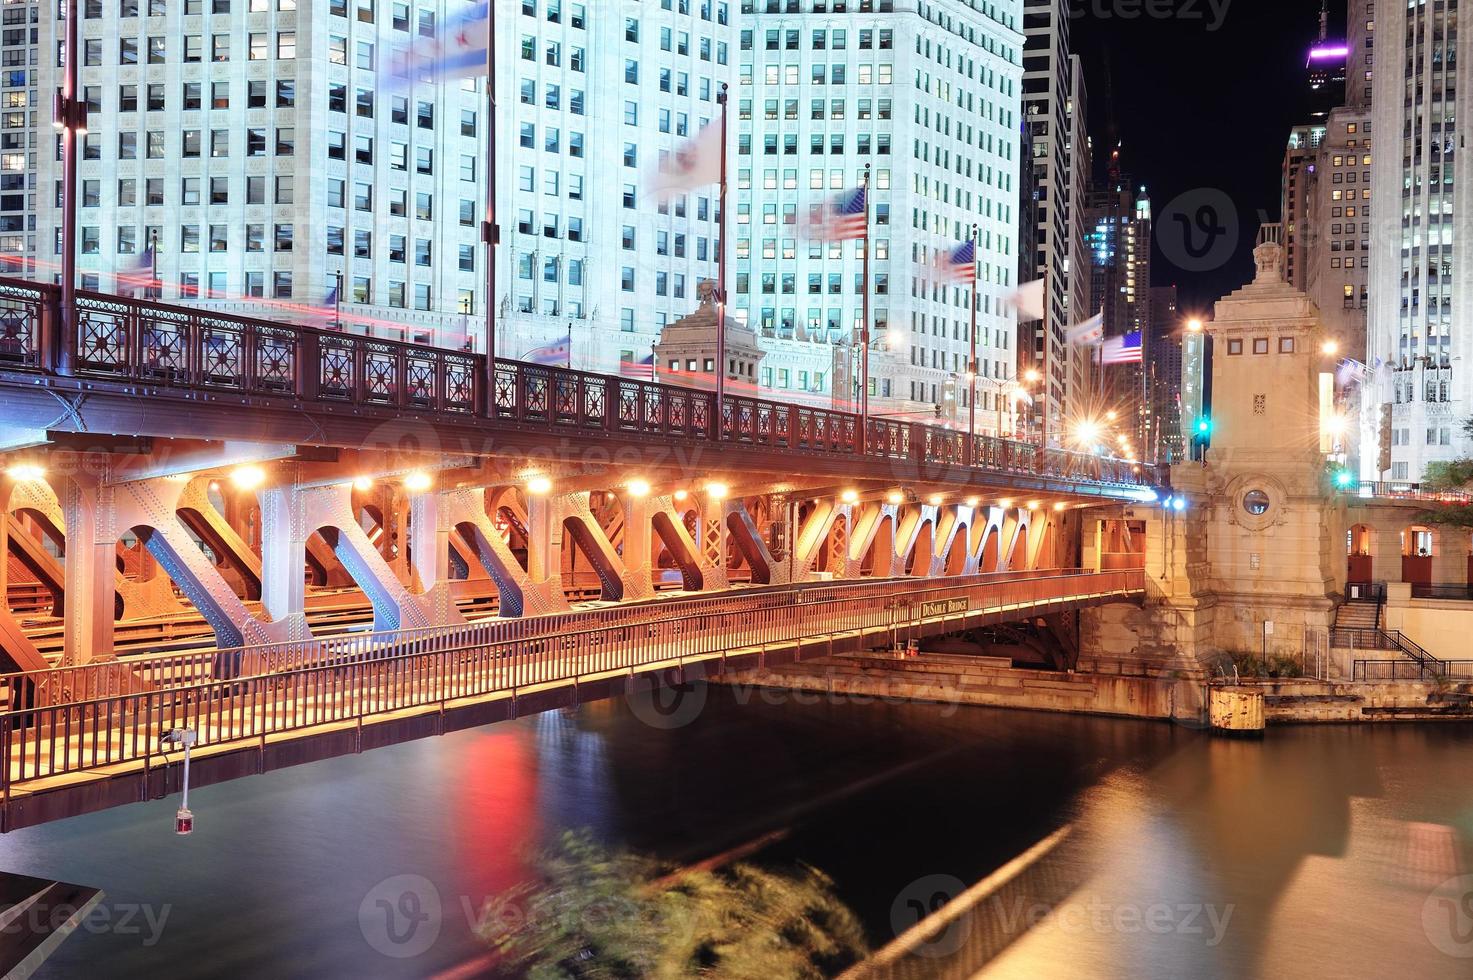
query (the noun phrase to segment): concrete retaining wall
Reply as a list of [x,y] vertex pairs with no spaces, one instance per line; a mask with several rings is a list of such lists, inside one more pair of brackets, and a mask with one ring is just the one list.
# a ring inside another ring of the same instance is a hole
[[1203,709],[1202,679],[1177,676],[1131,676],[1053,672],[1010,668],[1006,663],[986,658],[927,654],[901,661],[885,654],[855,654],[775,667],[727,672],[714,680],[727,685],[820,692],[828,695],[930,702],[946,705],[982,705],[1034,710],[1155,719],[1199,720]]
[[[1121,673],[1062,673],[1013,668],[995,658],[927,654],[900,660],[886,654],[856,653],[773,666],[730,670],[712,677],[712,682],[734,687],[799,691],[835,699],[880,700],[933,702],[948,708],[965,705],[1165,720],[1205,727],[1206,678],[1167,670],[1132,676]],[[1442,687],[1428,682],[1360,683],[1307,680],[1242,681],[1233,688],[1263,694],[1267,725],[1291,723],[1333,723],[1450,720],[1473,721],[1473,684]]]

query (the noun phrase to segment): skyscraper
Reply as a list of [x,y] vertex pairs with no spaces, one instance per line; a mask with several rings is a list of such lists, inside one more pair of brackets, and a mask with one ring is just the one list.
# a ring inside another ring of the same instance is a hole
[[[310,317],[338,285],[345,318],[372,324],[382,334],[462,345],[461,324],[443,314],[485,313],[478,227],[484,210],[484,99],[472,84],[421,81],[402,69],[415,38],[437,30],[447,8],[337,0],[300,8],[291,0],[123,0],[119,3],[84,0],[80,6],[80,90],[90,114],[79,166],[78,266],[81,286],[295,318]],[[37,164],[36,240],[25,243],[36,275],[49,280],[60,270],[60,167],[56,136],[47,128]],[[60,83],[50,43],[35,72],[43,93]],[[42,36],[61,37],[55,6],[39,5]]]
[[1312,120],[1323,123],[1331,110],[1343,104],[1346,96],[1348,47],[1343,41],[1333,40],[1330,35],[1329,16],[1329,0],[1322,0],[1318,36],[1307,55],[1306,70],[1310,93],[1309,115]]
[[1467,360],[1473,345],[1473,269],[1468,248],[1457,245],[1473,239],[1473,211],[1464,197],[1473,180],[1456,126],[1457,96],[1473,87],[1473,34],[1457,30],[1457,3],[1429,5],[1382,5],[1374,20],[1381,53],[1373,81],[1372,125],[1376,143],[1372,167],[1368,337],[1371,362],[1382,359],[1391,367],[1377,376],[1378,404],[1392,404],[1392,440],[1388,450],[1392,469],[1383,478],[1417,481],[1429,463],[1468,455],[1470,447],[1461,422],[1471,414]]
[[[1069,126],[1069,185],[1067,189],[1070,240],[1066,274],[1068,287],[1065,306],[1066,321],[1071,325],[1086,320],[1099,311],[1098,303],[1091,291],[1090,256],[1086,242],[1088,193],[1093,167],[1091,142],[1087,131],[1088,121],[1086,91],[1083,65],[1078,55],[1070,55],[1072,83],[1068,111]],[[1089,347],[1066,348],[1065,354],[1070,366],[1070,376],[1062,415],[1066,418],[1075,412],[1075,407],[1088,405],[1094,389]]]
[[1138,450],[1147,454],[1154,445],[1153,406],[1148,396],[1144,363],[1150,362],[1151,322],[1150,278],[1152,229],[1151,203],[1144,187],[1136,188],[1122,169],[1118,148],[1110,157],[1105,184],[1089,194],[1086,240],[1091,257],[1091,296],[1102,313],[1105,338],[1124,338],[1138,333],[1142,354],[1140,361],[1109,366],[1095,365],[1102,399],[1108,411],[1113,411]]
[[[481,224],[485,209],[485,80],[433,77],[414,58],[468,8],[461,4],[337,0],[301,5],[295,0],[82,0],[80,85],[92,117],[81,160],[79,237],[81,285],[127,293],[147,289],[156,269],[161,298],[292,319],[317,318],[335,296],[347,329],[485,350],[485,310],[497,309],[499,354],[509,357],[567,335],[573,366],[614,371],[620,359],[645,358],[661,326],[694,308],[697,282],[716,273],[716,188],[656,203],[643,190],[641,176],[716,116],[720,81],[736,81],[730,8],[725,1],[589,4],[555,0],[498,1],[498,296],[487,302]],[[0,177],[34,172],[41,192],[30,206],[36,233],[4,240],[4,252],[23,254],[41,279],[57,273],[60,172],[47,119],[40,120],[47,152],[0,160]],[[56,67],[44,56],[35,70],[9,73],[8,100],[33,105],[56,84]],[[42,52],[49,55],[60,32],[53,7],[37,6]]]
[[1024,357],[1047,380],[1035,390],[1035,415],[1046,413],[1050,441],[1057,443],[1069,416],[1070,392],[1077,392],[1083,376],[1080,356],[1067,345],[1066,337],[1071,318],[1082,319],[1088,316],[1074,289],[1080,284],[1071,280],[1071,259],[1079,249],[1082,197],[1077,193],[1084,185],[1087,162],[1087,140],[1080,140],[1083,123],[1083,77],[1077,60],[1070,53],[1068,4],[1063,0],[1026,0],[1024,7],[1024,32],[1027,38],[1023,99],[1025,120],[1032,146],[1029,163],[1036,214],[1035,253],[1025,264],[1030,265],[1028,279],[1043,279],[1045,319],[1026,325]]
[[[740,28],[740,82],[735,91],[731,294],[734,312],[755,328],[765,349],[758,389],[765,395],[825,404],[850,401],[847,391],[833,392],[835,371],[846,374],[862,332],[863,241],[826,241],[807,230],[841,192],[858,187],[868,173],[871,214],[871,411],[917,418],[936,415],[962,426],[967,420],[970,302],[978,303],[978,429],[997,431],[997,401],[1016,368],[1016,314],[1004,300],[1016,289],[1020,110],[1023,41],[1020,0],[975,7],[883,0],[872,4],[754,2]],[[951,278],[941,266],[977,224],[980,273],[975,286]]]
[[1286,281],[1302,291],[1306,288],[1308,259],[1306,253],[1309,243],[1309,214],[1312,195],[1309,190],[1319,146],[1325,135],[1324,123],[1307,123],[1295,127],[1288,138],[1282,166],[1281,187],[1281,219],[1283,227],[1283,245],[1285,256],[1284,272]]
[[1152,337],[1149,344],[1150,357],[1146,365],[1149,395],[1152,408],[1154,454],[1151,447],[1144,448],[1147,457],[1160,461],[1181,462],[1185,457],[1181,408],[1183,360],[1183,327],[1179,313],[1177,287],[1169,285],[1150,287]]

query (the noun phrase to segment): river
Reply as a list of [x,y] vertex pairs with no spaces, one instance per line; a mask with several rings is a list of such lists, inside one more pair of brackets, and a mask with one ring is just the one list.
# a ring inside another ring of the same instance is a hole
[[971,885],[1065,824],[1077,827],[1089,854],[1089,875],[1064,903],[1053,909],[997,908],[1000,916],[1033,916],[1034,926],[990,965],[988,977],[1468,977],[1473,968],[1473,867],[1473,729],[1449,726],[1275,727],[1262,742],[1226,741],[1170,724],[921,704],[860,703],[713,687],[672,715],[620,699],[194,790],[195,834],[181,839],[170,832],[177,798],[110,810],[0,837],[0,868],[102,887],[106,899],[39,974],[57,977],[458,977],[487,975],[488,961],[470,926],[485,901],[525,878],[527,852],[572,829],[680,863],[759,843],[747,859],[786,870],[803,861],[829,874],[877,947],[893,938],[916,894]]

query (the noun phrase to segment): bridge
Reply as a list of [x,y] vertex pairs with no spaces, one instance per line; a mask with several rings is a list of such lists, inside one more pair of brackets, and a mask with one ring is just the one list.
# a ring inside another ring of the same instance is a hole
[[1039,618],[1143,596],[1143,539],[1106,570],[1078,568],[1093,508],[1155,499],[1154,472],[1137,464],[906,422],[536,365],[186,307],[81,292],[69,311],[51,287],[0,279],[0,477],[3,687],[11,710],[0,716],[4,830],[169,791],[179,766],[157,741],[172,726],[200,733],[199,778],[208,781],[623,692],[633,678],[679,683],[696,672],[883,645],[896,628],[936,632]]

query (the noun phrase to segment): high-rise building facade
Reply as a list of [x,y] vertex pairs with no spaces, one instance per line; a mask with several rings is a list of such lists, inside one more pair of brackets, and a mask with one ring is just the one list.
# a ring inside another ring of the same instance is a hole
[[[1093,167],[1091,142],[1089,136],[1085,79],[1082,61],[1078,55],[1070,55],[1072,82],[1068,109],[1069,131],[1069,183],[1067,189],[1067,206],[1069,214],[1069,247],[1066,272],[1065,320],[1071,325],[1085,321],[1100,310],[1092,292],[1090,255],[1086,242],[1088,193]],[[1066,419],[1090,403],[1094,389],[1094,376],[1090,370],[1092,351],[1087,346],[1065,346],[1064,355],[1069,365],[1069,376],[1062,416]]]
[[1286,281],[1302,291],[1305,287],[1308,261],[1307,257],[1309,214],[1311,195],[1309,188],[1319,147],[1326,131],[1322,122],[1298,125],[1291,131],[1284,154],[1281,178],[1281,219],[1283,228],[1284,272]]
[[1147,453],[1155,444],[1153,412],[1144,364],[1149,362],[1152,333],[1150,285],[1152,213],[1149,197],[1144,187],[1136,188],[1121,168],[1118,149],[1112,153],[1105,185],[1089,194],[1086,238],[1091,260],[1091,296],[1103,316],[1104,335],[1108,340],[1139,332],[1143,362],[1096,367],[1102,404],[1119,419],[1119,426],[1140,452]]
[[1469,356],[1473,349],[1473,270],[1466,242],[1473,238],[1473,211],[1466,199],[1473,177],[1456,118],[1468,115],[1468,93],[1473,90],[1473,32],[1458,29],[1458,2],[1406,5],[1380,3],[1373,20],[1379,51],[1373,85],[1372,132],[1376,141],[1372,167],[1368,342],[1371,362],[1384,361],[1390,368],[1377,374],[1378,405],[1392,405],[1391,445],[1378,454],[1390,459],[1384,479],[1419,481],[1429,463],[1467,456],[1471,448],[1462,423],[1470,414]]
[[1144,450],[1148,457],[1163,462],[1181,462],[1186,456],[1182,425],[1183,343],[1184,330],[1178,305],[1177,286],[1169,285],[1150,287],[1152,337],[1149,346],[1149,359],[1146,365],[1149,397],[1152,407],[1154,454],[1150,446]]
[[[648,355],[661,327],[695,308],[697,282],[715,275],[718,241],[716,187],[657,202],[645,195],[642,177],[718,114],[719,85],[736,80],[735,29],[726,0],[578,3],[563,0],[498,0],[498,295],[487,304],[481,225],[485,209],[486,79],[437,78],[415,60],[464,5],[373,0],[82,0],[80,86],[91,112],[80,165],[79,269],[81,285],[292,319],[315,318],[335,293],[346,329],[485,350],[485,311],[496,308],[498,354],[514,357],[556,338],[569,337],[572,366],[604,370]],[[0,162],[31,167],[37,189],[25,218],[35,229],[2,244],[24,255],[39,278],[53,278],[60,267],[59,162],[45,107],[30,110],[30,156]],[[39,4],[40,64],[11,77],[6,100],[34,105],[60,78],[49,57],[61,32],[53,11]]]
[[512,358],[550,340],[569,336],[573,367],[613,372],[620,362],[647,358],[662,329],[697,309],[699,283],[717,277],[720,197],[715,184],[662,197],[648,191],[651,177],[707,125],[720,125],[719,95],[725,82],[734,108],[737,92],[737,0],[608,0],[571,5],[567,0],[501,0],[498,46],[498,213],[502,232],[498,348]]
[[[484,210],[484,98],[473,84],[424,82],[405,70],[406,53],[419,37],[435,33],[449,8],[353,0],[298,5],[292,0],[81,0],[79,90],[89,109],[89,130],[81,139],[78,196],[78,266],[81,286],[295,318],[313,315],[337,285],[345,319],[371,324],[382,334],[463,345],[469,315],[485,310],[479,226]],[[39,120],[34,270],[41,278],[55,278],[61,258],[59,137]],[[54,43],[44,48],[38,69],[43,93],[60,84]],[[63,33],[54,8],[41,5],[41,32],[55,41]]]
[[1367,110],[1372,105],[1373,95],[1375,40],[1375,12],[1376,0],[1348,0],[1347,25],[1346,106]]
[[1300,178],[1303,188],[1302,244],[1296,257],[1297,284],[1318,306],[1323,322],[1349,357],[1365,361],[1370,237],[1372,151],[1370,134],[1371,120],[1367,110],[1341,106],[1331,112],[1310,163]]
[[1025,325],[1024,360],[1046,380],[1035,388],[1035,416],[1046,414],[1050,442],[1058,443],[1068,417],[1071,392],[1077,392],[1082,379],[1081,358],[1067,344],[1067,328],[1081,307],[1074,290],[1079,285],[1071,277],[1071,260],[1080,250],[1081,192],[1087,172],[1087,142],[1077,138],[1083,125],[1083,79],[1078,60],[1070,54],[1069,5],[1063,0],[1024,0],[1025,49],[1023,107],[1031,144],[1030,179],[1035,211],[1034,253],[1028,260],[1028,278],[1044,280],[1044,319]]
[[[967,421],[970,303],[978,307],[978,431],[996,432],[998,400],[1016,370],[1016,314],[1005,299],[1016,289],[1022,60],[1021,3],[933,3],[922,0],[754,0],[740,27],[740,81],[735,90],[731,288],[733,310],[755,329],[766,351],[757,387],[766,396],[848,404],[850,367],[862,331],[863,241],[824,241],[807,230],[840,193],[868,179],[870,213],[871,411],[899,416],[938,416],[960,426]],[[970,238],[976,225],[980,274],[975,287],[949,279],[940,265],[958,244]]]
[[[1371,155],[1370,95],[1363,85],[1352,90],[1343,86],[1333,90],[1349,102],[1328,107],[1318,101],[1311,121],[1291,130],[1283,161],[1281,205],[1286,280],[1315,300],[1324,320],[1350,357],[1365,360],[1365,313],[1368,303],[1369,232]],[[1332,40],[1327,36],[1328,6],[1322,14],[1320,35],[1309,52],[1310,65],[1325,68],[1355,62],[1364,79],[1369,79],[1371,22],[1361,19],[1370,6],[1369,0],[1355,0],[1350,9],[1350,42]]]

